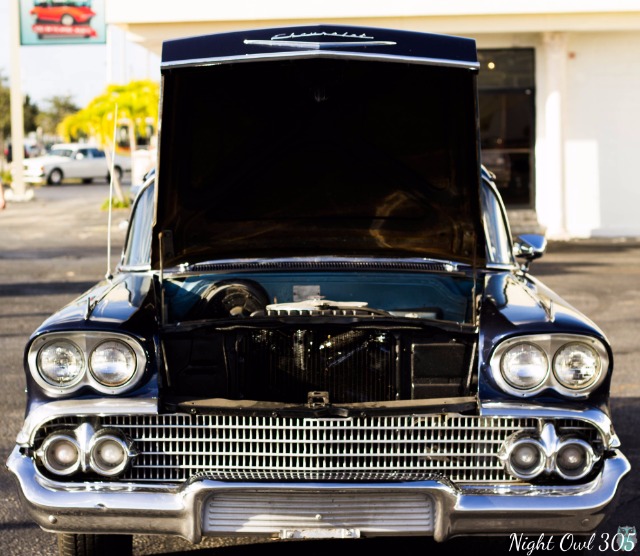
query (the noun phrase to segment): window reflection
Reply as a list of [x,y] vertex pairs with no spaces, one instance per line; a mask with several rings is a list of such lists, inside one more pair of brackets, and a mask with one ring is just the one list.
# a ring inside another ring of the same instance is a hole
[[478,80],[481,143],[483,163],[496,175],[496,183],[505,202],[508,206],[533,207],[533,192],[535,117],[535,96],[534,49],[493,49],[479,51],[480,72]]

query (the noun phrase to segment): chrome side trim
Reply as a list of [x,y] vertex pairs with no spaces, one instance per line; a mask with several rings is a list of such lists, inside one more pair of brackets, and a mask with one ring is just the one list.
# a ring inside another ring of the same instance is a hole
[[526,403],[485,402],[480,404],[480,415],[488,417],[529,417],[541,419],[575,419],[585,421],[597,428],[602,437],[606,449],[617,449],[622,444],[614,430],[610,417],[598,409],[581,407],[574,409],[569,409],[565,407],[549,406],[544,406]]
[[54,418],[61,416],[121,415],[137,414],[146,415],[153,415],[158,414],[158,402],[156,398],[143,399],[135,398],[120,398],[106,399],[102,398],[87,400],[63,400],[55,401],[39,406],[30,412],[17,436],[17,444],[25,447],[32,444],[37,430],[46,422]]
[[[32,459],[21,454],[16,446],[7,463],[10,471],[16,476],[24,504],[33,519],[44,529],[55,532],[132,533],[177,534],[192,542],[199,542],[202,537],[202,523],[205,505],[214,493],[259,493],[267,501],[271,493],[295,493],[310,499],[319,493],[352,493],[364,501],[378,499],[388,493],[422,493],[433,498],[435,510],[434,537],[438,542],[457,535],[484,535],[489,529],[493,534],[569,532],[586,533],[595,529],[605,518],[621,480],[630,471],[630,464],[622,454],[617,452],[604,462],[602,473],[590,483],[575,486],[519,489],[511,487],[457,489],[434,480],[399,483],[263,483],[257,482],[229,483],[204,479],[188,483],[175,490],[156,488],[137,484],[87,483],[75,489],[69,489],[61,483],[48,480],[38,474]],[[422,530],[402,532],[415,535],[426,534]],[[333,523],[333,527],[341,527],[341,523]]]

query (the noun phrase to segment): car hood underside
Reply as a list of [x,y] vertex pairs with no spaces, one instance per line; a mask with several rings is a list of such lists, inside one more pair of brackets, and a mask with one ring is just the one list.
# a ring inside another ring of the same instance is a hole
[[[237,258],[344,256],[432,257],[472,264],[483,262],[484,242],[479,209],[479,170],[476,125],[475,61],[449,66],[442,60],[403,57],[403,50],[371,59],[360,52],[348,53],[334,44],[339,39],[324,32],[312,40],[332,39],[326,48],[277,52],[269,45],[262,48],[270,57],[257,59],[240,55],[209,63],[177,65],[175,59],[163,67],[163,123],[152,263],[155,268],[220,259]],[[199,59],[197,42],[189,56]],[[442,47],[440,54],[444,59],[450,52]],[[208,43],[206,53],[217,50]]]

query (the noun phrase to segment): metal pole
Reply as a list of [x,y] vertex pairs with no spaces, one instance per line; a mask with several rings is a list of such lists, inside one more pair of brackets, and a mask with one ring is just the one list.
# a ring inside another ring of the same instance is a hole
[[107,27],[106,36],[106,86],[114,82],[113,75],[113,33],[112,24],[108,23],[106,27]]
[[20,47],[20,25],[19,0],[10,0],[10,63],[11,73],[10,77],[11,131],[12,157],[12,180],[13,200],[27,200],[24,178],[24,134],[23,101],[21,84]]

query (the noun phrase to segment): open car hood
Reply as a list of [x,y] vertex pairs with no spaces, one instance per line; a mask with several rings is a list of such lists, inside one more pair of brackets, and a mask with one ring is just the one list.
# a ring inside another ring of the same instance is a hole
[[154,268],[226,259],[258,259],[278,257],[373,257],[446,259],[469,264],[482,264],[485,255],[479,203],[480,174],[476,90],[477,57],[474,40],[437,35],[368,28],[325,25],[236,32],[164,42],[162,61],[162,117],[152,262]]

